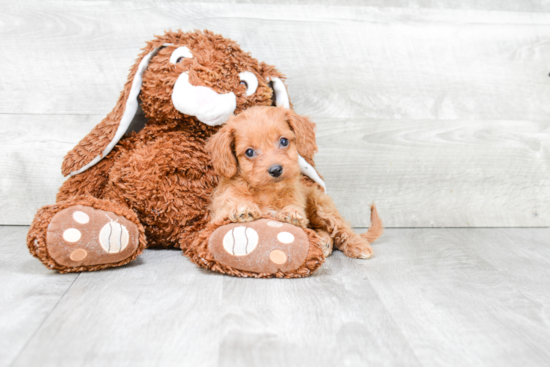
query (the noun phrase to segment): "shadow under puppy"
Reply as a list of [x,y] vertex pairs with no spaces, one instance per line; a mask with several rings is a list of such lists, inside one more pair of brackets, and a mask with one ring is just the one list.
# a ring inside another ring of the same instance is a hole
[[299,157],[311,157],[317,150],[315,139],[315,124],[305,117],[298,115],[291,110],[277,107],[253,107],[230,119],[208,142],[206,148],[211,154],[214,168],[221,177],[219,185],[213,195],[210,209],[214,221],[229,219],[234,222],[246,222],[258,219],[264,215],[269,215],[282,221],[303,227],[311,227],[323,240],[325,257],[331,253],[333,245],[351,258],[371,258],[373,251],[370,244],[382,234],[383,227],[375,206],[371,206],[371,226],[367,232],[361,235],[355,233],[339,213],[332,199],[317,185],[306,184],[306,179],[301,177]]

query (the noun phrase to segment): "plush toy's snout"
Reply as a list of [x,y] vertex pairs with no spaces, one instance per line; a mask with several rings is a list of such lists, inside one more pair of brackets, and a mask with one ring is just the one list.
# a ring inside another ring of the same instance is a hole
[[[188,70],[180,74],[174,86],[171,98],[175,109],[186,115],[193,116],[206,125],[215,126],[225,123],[234,112],[237,107],[237,96],[231,91],[227,93],[219,93],[212,89],[201,85],[193,85],[190,81],[189,72],[193,71],[197,79],[201,79],[196,71],[209,76],[220,73],[226,66],[217,65],[212,69],[200,62],[204,57],[195,58],[190,49],[184,45],[175,49],[170,56],[170,63],[177,64],[187,59],[187,67],[195,70]],[[257,91],[259,83],[256,75],[250,71],[239,72],[239,83],[234,86],[245,85],[245,93],[247,97],[252,95]],[[274,97],[276,104],[288,108],[290,105],[286,89],[279,78],[270,78]],[[226,76],[225,81],[232,80]]]
[[231,92],[224,94],[219,94],[210,88],[201,86],[193,86],[189,81],[189,76],[188,72],[184,72],[178,77],[172,93],[172,101],[176,109],[180,112],[187,115],[194,116],[201,122],[210,126],[215,126],[220,125],[227,121],[236,108],[237,103],[235,94]]

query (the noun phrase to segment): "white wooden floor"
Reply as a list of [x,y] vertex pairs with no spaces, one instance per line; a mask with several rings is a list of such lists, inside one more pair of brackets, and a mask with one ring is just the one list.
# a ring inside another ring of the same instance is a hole
[[200,270],[175,250],[148,250],[136,261],[126,267],[94,273],[60,275],[47,269],[30,256],[25,246],[26,226],[2,226],[0,233],[0,366],[335,366],[549,366],[550,359],[550,229],[389,229],[375,247],[376,258],[366,261],[352,260],[337,252],[314,277],[298,280],[257,280],[227,277]]

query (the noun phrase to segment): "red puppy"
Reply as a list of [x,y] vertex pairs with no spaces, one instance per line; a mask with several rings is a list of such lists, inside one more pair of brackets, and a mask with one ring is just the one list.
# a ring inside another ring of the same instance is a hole
[[230,119],[219,132],[209,140],[206,148],[211,154],[214,168],[222,178],[214,194],[210,208],[214,221],[228,218],[234,222],[248,222],[269,214],[283,221],[299,226],[313,228],[323,239],[325,257],[331,253],[333,244],[348,256],[355,258],[369,258],[374,254],[370,244],[382,234],[383,227],[374,205],[371,208],[371,228],[362,235],[356,234],[339,213],[332,199],[316,185],[307,185],[301,180],[299,160],[300,155],[309,157],[313,155],[317,149],[314,132],[315,124],[305,117],[299,116],[291,110],[273,107],[253,107]]

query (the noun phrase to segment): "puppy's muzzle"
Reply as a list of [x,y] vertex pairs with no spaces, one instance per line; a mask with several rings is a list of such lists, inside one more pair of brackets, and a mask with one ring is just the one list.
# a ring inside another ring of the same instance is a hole
[[275,164],[277,165],[272,165],[268,170],[268,172],[271,176],[276,178],[280,176],[282,176],[281,175],[283,171],[283,167],[281,165]]

